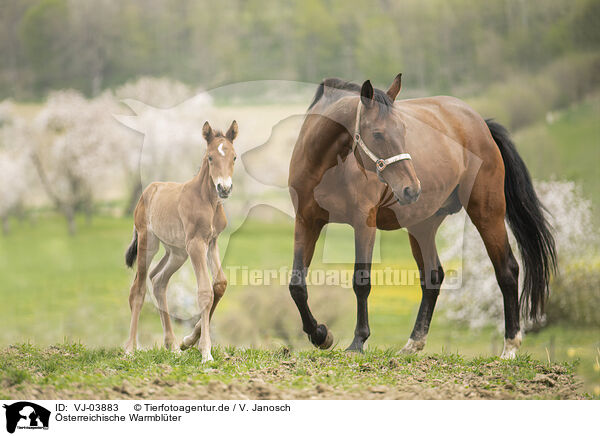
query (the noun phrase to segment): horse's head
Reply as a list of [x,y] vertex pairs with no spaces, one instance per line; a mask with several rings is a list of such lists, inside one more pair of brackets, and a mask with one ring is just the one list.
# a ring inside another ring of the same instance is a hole
[[228,198],[233,188],[232,180],[234,164],[237,157],[233,146],[233,142],[238,133],[238,126],[236,121],[234,120],[228,130],[224,135],[220,132],[212,129],[208,121],[204,124],[202,133],[207,142],[207,150],[205,158],[208,162],[210,176],[216,188],[218,194],[221,199]]
[[400,204],[408,204],[416,202],[421,192],[421,186],[405,143],[406,127],[394,109],[393,103],[401,88],[401,74],[399,74],[386,93],[374,89],[369,80],[365,81],[361,89],[360,102],[358,106],[360,112],[357,116],[356,131],[359,135],[355,140],[363,142],[359,148],[365,169],[376,171],[381,181],[389,186]]

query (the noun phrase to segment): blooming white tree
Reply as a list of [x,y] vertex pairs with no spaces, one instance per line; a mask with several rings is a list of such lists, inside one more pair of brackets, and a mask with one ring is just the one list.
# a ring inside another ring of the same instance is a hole
[[[440,256],[445,266],[456,264],[462,265],[462,285],[457,289],[443,289],[440,300],[440,305],[447,319],[461,322],[474,329],[489,325],[495,325],[499,330],[503,329],[504,321],[503,300],[495,278],[494,271],[479,234],[463,210],[459,214],[448,217],[440,229],[440,237],[446,244]],[[568,265],[585,258],[597,249],[598,236],[592,224],[592,203],[583,197],[578,186],[571,181],[536,182],[536,190],[541,201],[549,211],[548,218],[553,228],[557,248],[559,269],[563,272],[568,271]],[[521,262],[514,237],[509,229],[509,236],[514,253],[521,267],[520,280],[523,276]],[[525,327],[528,322],[524,320]]]
[[118,108],[116,101],[110,93],[105,93],[91,101],[75,91],[67,90],[52,93],[43,108],[33,121],[30,141],[31,155],[41,182],[46,192],[57,208],[67,219],[70,233],[75,233],[75,212],[82,211],[91,216],[94,198],[105,190],[110,181],[121,176],[123,169],[124,150],[127,150],[128,133],[111,116]]
[[0,104],[0,216],[3,232],[8,234],[9,228],[9,217],[23,204],[28,187],[31,181],[32,168],[27,149],[19,139],[19,132],[24,121],[14,116],[11,101],[5,101]]

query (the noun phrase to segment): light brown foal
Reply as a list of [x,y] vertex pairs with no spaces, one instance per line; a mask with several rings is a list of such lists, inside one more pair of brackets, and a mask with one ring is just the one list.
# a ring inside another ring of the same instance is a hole
[[[165,255],[149,274],[158,307],[164,332],[164,344],[167,349],[175,349],[175,338],[168,310],[166,292],[169,279],[185,262],[190,256],[196,276],[198,289],[198,303],[201,317],[191,334],[183,338],[180,348],[184,350],[200,341],[199,346],[204,361],[212,360],[209,323],[215,308],[225,291],[227,282],[221,266],[217,238],[226,226],[227,222],[222,203],[232,192],[232,177],[236,155],[233,144],[238,132],[238,124],[234,120],[226,134],[213,130],[207,121],[203,127],[203,135],[207,142],[207,149],[199,173],[187,183],[155,182],[148,186],[141,196],[134,213],[134,238],[126,253],[126,264],[132,267],[137,255],[137,272],[131,288],[129,299],[131,313],[130,336],[125,348],[128,353],[137,349],[137,334],[139,317],[146,293],[146,279],[149,267],[159,248],[160,241],[165,248]],[[213,280],[211,286],[209,270]]]

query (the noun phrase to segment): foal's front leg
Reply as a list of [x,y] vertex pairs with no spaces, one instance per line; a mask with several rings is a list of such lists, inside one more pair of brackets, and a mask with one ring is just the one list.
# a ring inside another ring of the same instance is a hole
[[185,337],[181,345],[181,349],[184,350],[190,347],[200,338],[199,348],[203,357],[203,362],[213,360],[211,353],[211,344],[209,327],[210,313],[214,300],[212,287],[209,278],[207,262],[207,253],[208,245],[203,239],[195,238],[188,241],[186,245],[186,249],[190,257],[196,276],[198,287],[198,303],[201,317],[195,326],[191,334]]
[[213,289],[214,299],[210,313],[210,317],[211,319],[218,303],[224,294],[227,286],[227,280],[222,268],[220,258],[219,250],[216,237],[210,243],[208,249],[208,263],[213,280]]

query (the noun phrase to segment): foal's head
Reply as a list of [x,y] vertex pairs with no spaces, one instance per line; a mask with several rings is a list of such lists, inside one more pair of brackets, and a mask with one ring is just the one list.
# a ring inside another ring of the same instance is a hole
[[[394,109],[393,103],[401,88],[401,74],[399,74],[386,93],[378,90],[374,90],[369,80],[362,85],[360,99],[362,106],[360,120],[360,134],[367,148],[380,159],[386,159],[404,153],[408,153],[405,142],[406,132],[406,127]],[[386,166],[382,169],[377,168],[374,162],[361,151],[362,160],[365,167],[376,171],[381,181],[387,184],[393,192],[399,204],[410,204],[417,200],[421,192],[420,182],[417,177],[411,158],[397,161]]]
[[232,190],[232,178],[235,160],[237,156],[233,146],[233,142],[238,133],[238,126],[235,119],[225,134],[223,134],[219,131],[214,131],[207,120],[203,127],[203,135],[207,142],[207,150],[205,159],[207,159],[208,163],[210,177],[217,191],[219,197],[222,199],[228,198]]

